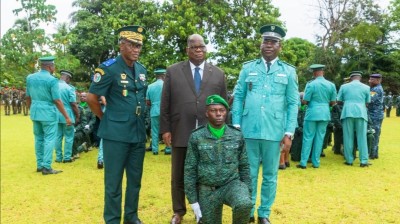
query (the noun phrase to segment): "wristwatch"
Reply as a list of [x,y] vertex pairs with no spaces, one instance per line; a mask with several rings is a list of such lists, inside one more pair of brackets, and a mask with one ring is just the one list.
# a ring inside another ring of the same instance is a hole
[[294,137],[293,135],[289,134],[285,134],[285,136],[286,136],[293,141]]

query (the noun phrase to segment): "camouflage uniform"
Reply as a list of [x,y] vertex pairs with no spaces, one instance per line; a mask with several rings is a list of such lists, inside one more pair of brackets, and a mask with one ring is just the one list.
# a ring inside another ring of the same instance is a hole
[[340,118],[343,106],[344,105],[337,104],[332,107],[331,116],[333,124],[334,139],[334,143],[333,148],[334,154],[342,154],[343,156],[343,133],[342,124]]
[[381,85],[382,84],[379,84],[375,86],[370,88],[371,100],[370,104],[368,106],[368,113],[370,118],[372,122],[372,127],[375,131],[374,135],[374,139],[372,149],[369,155],[370,158],[373,159],[378,158],[379,144],[382,123],[384,116],[384,110],[383,89]]
[[21,98],[22,110],[25,116],[27,116],[29,112],[29,108],[27,106],[26,96],[26,92],[23,90],[21,90]]
[[396,116],[399,117],[400,115],[400,95],[396,97],[395,106],[396,104]]
[[[83,151],[87,152],[87,148],[92,145],[91,144],[90,134],[92,133],[93,127],[94,124],[96,120],[96,116],[91,112],[89,107],[85,104],[81,104],[78,106],[80,114],[80,118],[79,123],[75,123],[75,134],[73,146],[72,155],[74,156]],[[89,125],[89,129],[85,129],[85,125]],[[86,105],[87,106],[82,106],[82,105]]]
[[390,92],[389,95],[385,96],[384,99],[384,103],[386,111],[386,117],[390,117],[390,113],[393,105],[393,97]]
[[215,138],[210,132],[206,126],[202,126],[193,131],[189,141],[187,154],[184,169],[184,188],[188,201],[192,204],[198,202],[203,215],[201,220],[203,224],[217,224],[222,223],[222,214],[223,204],[229,205],[232,209],[233,214],[232,223],[239,224],[244,224],[248,222],[252,206],[251,197],[251,184],[248,160],[243,137],[240,131],[230,125],[226,125],[225,134],[219,139]]
[[12,108],[13,114],[17,114],[18,110],[19,98],[19,91],[17,89],[13,88],[11,91],[12,103]]
[[290,150],[291,158],[292,161],[300,161],[302,144],[303,134],[303,127],[304,119],[307,107],[307,105],[301,105],[299,108],[298,115],[297,119],[298,127],[296,127],[293,141],[292,140],[292,145]]
[[5,115],[10,115],[11,105],[11,90],[7,87],[2,90],[2,99],[4,102],[4,107]]

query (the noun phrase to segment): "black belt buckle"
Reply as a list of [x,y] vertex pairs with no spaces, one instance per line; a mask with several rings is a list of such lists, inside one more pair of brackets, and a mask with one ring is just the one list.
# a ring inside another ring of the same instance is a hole
[[136,109],[136,115],[139,116],[140,116],[141,112],[141,106],[137,106]]

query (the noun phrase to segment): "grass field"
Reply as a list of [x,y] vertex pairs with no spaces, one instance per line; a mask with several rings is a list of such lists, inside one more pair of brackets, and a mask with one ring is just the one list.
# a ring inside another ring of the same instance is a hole
[[[321,159],[321,166],[318,170],[310,168],[303,170],[294,168],[295,163],[288,169],[280,171],[277,196],[270,219],[274,224],[293,223],[400,223],[400,117],[395,117],[393,110],[392,117],[384,119],[380,148],[380,159],[371,161],[373,165],[367,168],[360,168],[358,158],[352,167],[343,165],[343,157],[333,154],[330,147],[325,150],[327,156]],[[21,115],[4,116],[4,111],[1,112],[1,223],[8,224],[31,223],[77,223],[81,224],[104,223],[102,218],[104,189],[103,182],[103,170],[96,169],[97,149],[81,154],[81,158],[70,164],[61,164],[53,163],[53,168],[64,170],[61,174],[44,176],[36,171],[32,127],[32,123],[29,118]],[[170,157],[162,154],[156,156],[146,153],[140,200],[139,215],[145,224],[168,223],[172,214],[170,194]],[[188,205],[188,211],[183,223],[195,223],[192,211]],[[225,207],[223,223],[231,223],[230,207]]]

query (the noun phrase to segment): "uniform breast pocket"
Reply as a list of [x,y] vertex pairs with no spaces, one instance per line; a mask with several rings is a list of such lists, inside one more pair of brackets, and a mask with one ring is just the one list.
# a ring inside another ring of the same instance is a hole
[[228,144],[224,146],[225,158],[224,157],[226,165],[227,164],[231,164],[236,162],[238,157],[238,151],[239,145],[236,143],[232,143],[234,144]]
[[261,91],[262,87],[262,83],[260,78],[257,76],[248,76],[245,80],[245,82],[247,86],[248,91]]
[[274,79],[274,83],[273,87],[274,91],[274,94],[280,95],[284,95],[285,94],[288,83],[288,77],[286,76],[275,76]]
[[215,152],[213,146],[208,144],[201,144],[197,147],[199,147],[199,152],[200,160],[203,162],[208,163],[212,163],[215,159]]

